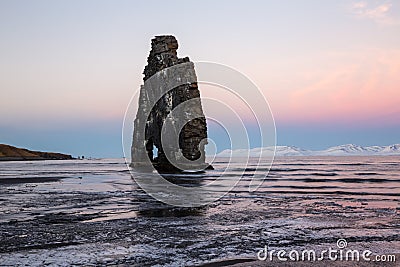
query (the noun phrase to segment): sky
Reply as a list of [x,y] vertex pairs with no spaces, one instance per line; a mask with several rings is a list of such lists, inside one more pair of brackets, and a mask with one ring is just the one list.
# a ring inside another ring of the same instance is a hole
[[[275,119],[278,145],[293,145],[308,149],[322,149],[332,146],[349,143],[361,145],[388,145],[400,142],[400,1],[309,0],[297,1],[152,1],[52,0],[42,1],[0,0],[0,142],[36,150],[47,150],[94,157],[122,157],[121,137],[123,117],[132,96],[142,84],[142,74],[150,48],[150,41],[155,35],[172,34],[179,40],[179,57],[189,56],[192,61],[207,61],[227,65],[241,72],[255,83],[268,101]],[[219,152],[227,147],[226,138],[210,126],[209,135],[217,145]]]

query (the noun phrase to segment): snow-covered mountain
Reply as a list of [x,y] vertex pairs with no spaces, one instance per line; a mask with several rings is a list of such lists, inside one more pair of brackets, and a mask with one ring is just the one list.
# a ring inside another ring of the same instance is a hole
[[[367,146],[365,147],[352,144],[348,144],[344,145],[336,146],[323,150],[308,150],[302,149],[298,147],[292,146],[276,146],[276,156],[353,156],[384,155],[400,155],[400,144],[396,144],[388,146]],[[264,147],[262,148],[254,148],[249,150],[245,149],[241,149],[231,150],[228,149],[221,152],[216,156],[221,157],[258,157],[261,155],[272,155],[274,148],[272,147]]]
[[391,154],[395,153],[399,154],[400,152],[400,144],[395,144],[388,146],[384,147],[384,149],[380,152],[383,153]]

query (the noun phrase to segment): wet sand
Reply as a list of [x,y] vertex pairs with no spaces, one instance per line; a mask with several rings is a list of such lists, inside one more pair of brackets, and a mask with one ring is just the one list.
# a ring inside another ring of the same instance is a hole
[[[85,167],[69,176],[63,171],[54,177],[67,177],[52,181],[44,179],[35,183],[11,182],[0,184],[1,215],[0,220],[0,261],[3,266],[28,265],[89,266],[101,265],[166,266],[293,266],[293,262],[269,262],[257,261],[257,252],[267,244],[272,249],[310,249],[321,250],[330,247],[335,248],[338,238],[345,238],[350,249],[369,249],[375,254],[398,254],[400,250],[400,199],[396,196],[384,196],[325,194],[267,194],[261,191],[253,193],[235,190],[216,202],[202,208],[175,208],[158,203],[139,190],[122,164],[98,162],[94,171]],[[295,262],[296,266],[346,266],[343,262],[322,261],[317,263]],[[381,264],[360,262],[361,266],[397,266],[390,263]],[[357,266],[351,261],[347,266]],[[273,178],[280,173],[271,173]],[[41,177],[48,175],[42,172]]]

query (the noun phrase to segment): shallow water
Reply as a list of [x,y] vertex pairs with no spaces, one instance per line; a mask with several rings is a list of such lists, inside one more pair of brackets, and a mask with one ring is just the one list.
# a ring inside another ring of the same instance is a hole
[[[400,157],[288,157],[276,158],[267,178],[257,192],[249,192],[248,187],[256,166],[255,159],[246,167],[237,160],[225,173],[225,180],[244,174],[242,179],[235,188],[221,199],[202,208],[177,208],[164,205],[147,196],[133,181],[123,159],[19,162],[0,162],[0,258],[3,265],[26,264],[82,264],[116,264],[123,263],[143,265],[197,265],[216,260],[234,258],[255,258],[258,250],[268,244],[272,248],[312,247],[319,248],[334,244],[338,238],[345,238],[352,247],[367,247],[375,253],[400,252]],[[192,187],[194,181],[205,184],[218,178],[225,169],[227,163],[225,158],[218,158],[213,163],[215,170],[200,174],[180,175],[175,178]],[[268,165],[260,167],[262,172],[268,172]],[[223,185],[215,190],[224,190]]]

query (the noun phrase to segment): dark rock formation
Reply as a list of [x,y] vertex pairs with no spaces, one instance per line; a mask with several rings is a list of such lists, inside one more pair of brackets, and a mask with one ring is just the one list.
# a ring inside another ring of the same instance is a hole
[[[178,171],[184,169],[202,169],[205,164],[204,151],[207,135],[207,127],[200,100],[200,93],[198,87],[193,64],[188,57],[182,58],[177,57],[178,42],[174,36],[156,36],[151,43],[152,48],[147,60],[148,63],[144,70],[144,84],[141,88],[139,100],[139,106],[134,125],[134,129],[132,149],[132,166],[137,168],[146,167],[150,162],[158,171]],[[164,123],[168,123],[173,130],[166,133],[162,131]],[[171,142],[163,142],[162,138],[166,140],[178,140],[175,145]],[[174,114],[174,109],[186,101],[186,105],[180,106]],[[158,153],[154,156],[155,147]],[[178,86],[171,87],[174,83]]]
[[60,154],[62,153],[47,152],[35,151],[31,151],[27,149],[19,148],[13,146],[2,144],[0,144],[0,161],[11,161],[34,160],[60,160],[73,159],[72,155]]

